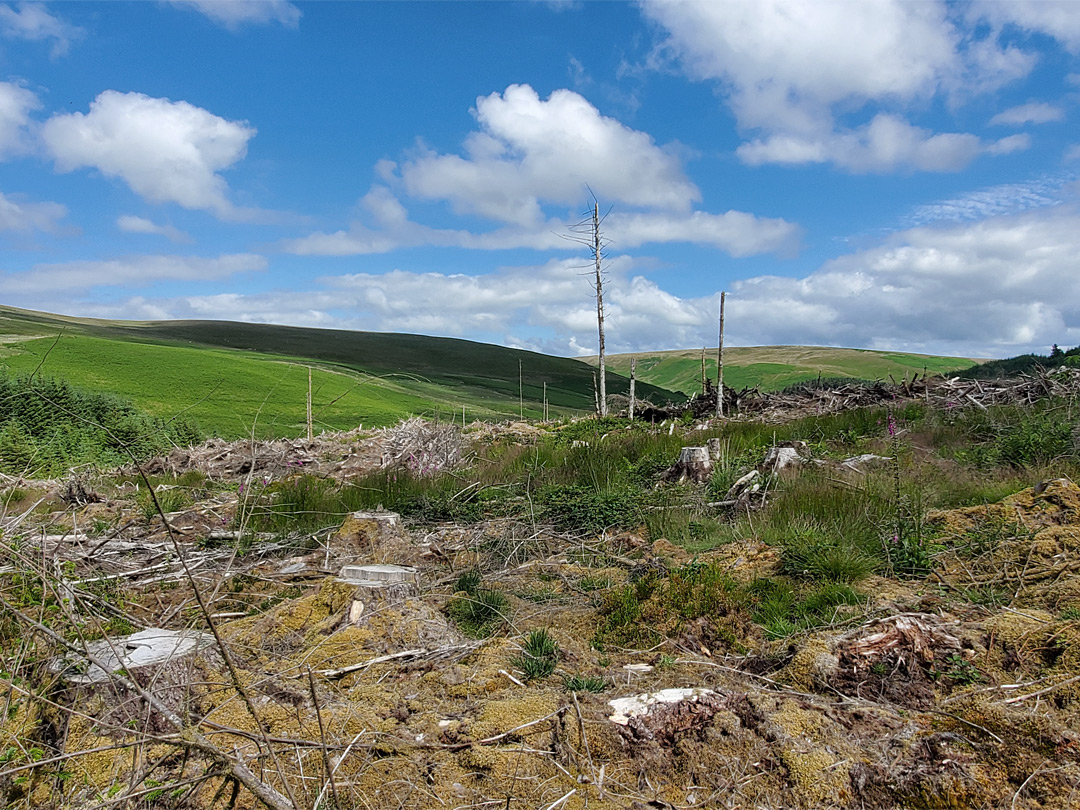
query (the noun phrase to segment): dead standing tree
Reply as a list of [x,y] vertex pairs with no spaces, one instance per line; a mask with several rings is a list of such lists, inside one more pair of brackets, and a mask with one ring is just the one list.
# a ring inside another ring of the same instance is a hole
[[592,272],[594,279],[598,329],[598,387],[596,393],[598,417],[607,417],[605,338],[603,299],[603,263],[607,241],[602,237],[601,226],[603,219],[599,215],[598,203],[594,196],[592,210],[583,219],[571,227],[571,236],[565,237],[588,248],[592,257]]

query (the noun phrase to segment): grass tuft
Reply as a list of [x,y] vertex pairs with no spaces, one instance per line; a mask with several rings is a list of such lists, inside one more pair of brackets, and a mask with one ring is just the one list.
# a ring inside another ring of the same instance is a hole
[[564,678],[564,689],[568,692],[581,692],[600,693],[606,690],[608,685],[603,678],[596,676],[571,675]]
[[514,666],[524,673],[526,680],[539,680],[550,676],[554,671],[558,662],[559,650],[556,642],[547,629],[534,629],[528,633],[520,655],[516,656],[513,660]]
[[467,636],[478,639],[487,638],[494,634],[507,619],[508,602],[505,596],[497,590],[480,588],[481,578],[479,572],[471,571],[460,576],[457,583],[458,591],[446,606],[446,614]]

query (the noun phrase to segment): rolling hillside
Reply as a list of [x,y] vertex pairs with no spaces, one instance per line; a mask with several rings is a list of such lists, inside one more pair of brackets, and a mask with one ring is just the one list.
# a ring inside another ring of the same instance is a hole
[[[0,307],[0,365],[15,373],[41,372],[84,388],[118,393],[152,414],[167,417],[181,412],[207,430],[226,437],[249,435],[298,435],[304,432],[308,366],[313,368],[314,416],[319,429],[348,429],[360,424],[375,426],[390,424],[408,415],[425,414],[460,419],[463,405],[468,419],[506,419],[519,414],[518,375],[520,361],[525,416],[540,417],[545,383],[551,415],[592,411],[592,368],[581,361],[459,340],[408,335],[355,332],[221,322],[123,322],[73,318]],[[626,390],[628,381],[611,373],[607,389],[615,393]],[[671,395],[654,387],[639,388],[640,394],[662,401]]]
[[[926,371],[940,374],[958,371],[976,365],[973,359],[842,348],[791,346],[725,347],[724,368],[724,384],[737,388],[756,386],[766,391],[782,389],[792,384],[818,378],[847,377],[866,379],[888,379],[890,374],[897,379]],[[693,393],[701,390],[701,350],[697,349],[646,353],[610,355],[607,359],[608,368],[622,375],[629,375],[631,359],[637,359],[637,377],[639,381],[676,391]],[[716,348],[706,349],[706,374],[714,381],[716,376]],[[597,358],[592,357],[584,360],[596,365]]]

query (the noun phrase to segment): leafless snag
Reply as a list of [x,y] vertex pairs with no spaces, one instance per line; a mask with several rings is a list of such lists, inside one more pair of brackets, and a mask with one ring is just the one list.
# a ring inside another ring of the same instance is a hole
[[608,413],[606,383],[605,325],[603,302],[603,285],[604,277],[603,264],[606,257],[606,249],[609,243],[602,235],[601,226],[607,215],[600,217],[598,205],[594,195],[592,210],[570,228],[570,233],[565,238],[588,249],[592,259],[590,271],[594,278],[594,288],[597,311],[599,369],[597,395],[599,417],[606,417]]

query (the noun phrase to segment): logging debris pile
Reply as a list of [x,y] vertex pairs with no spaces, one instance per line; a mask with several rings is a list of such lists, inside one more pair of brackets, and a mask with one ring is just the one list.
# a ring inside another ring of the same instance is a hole
[[[724,388],[724,413],[728,416],[750,417],[770,421],[782,422],[810,414],[823,414],[883,404],[902,399],[920,399],[935,407],[947,409],[1013,404],[1033,404],[1042,399],[1075,397],[1080,394],[1080,369],[1064,367],[1001,380],[982,380],[920,375],[901,381],[856,381],[825,386],[813,382],[792,386],[780,392],[763,392],[756,388]],[[710,383],[705,392],[694,396],[682,404],[665,407],[647,406],[639,411],[641,418],[653,421],[677,418],[689,411],[697,419],[708,419],[716,414],[716,392]]]
[[[195,447],[174,449],[168,456],[154,458],[141,466],[148,475],[178,475],[194,469],[218,480],[267,477],[278,478],[300,472],[341,479],[364,474],[380,469],[400,467],[419,475],[431,475],[457,467],[465,461],[465,441],[462,429],[456,425],[412,418],[391,427],[365,431],[327,432],[308,439],[238,440],[211,439]],[[469,429],[473,432],[491,430],[487,426],[477,423]]]

